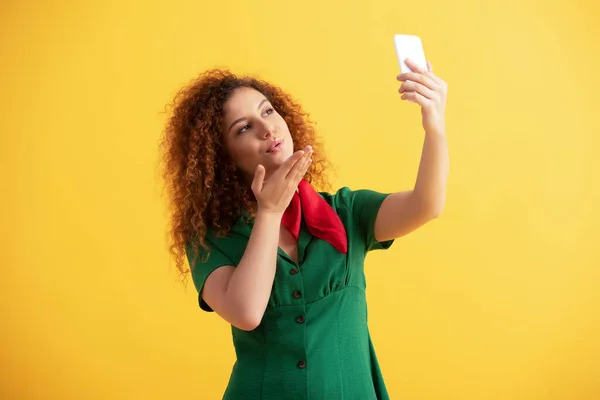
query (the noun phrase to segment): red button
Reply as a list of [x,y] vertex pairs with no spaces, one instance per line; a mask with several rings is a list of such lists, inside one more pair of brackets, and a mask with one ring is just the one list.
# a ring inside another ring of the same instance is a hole
[[293,268],[289,271],[291,275],[294,275],[298,273],[300,271],[296,268]]
[[299,362],[298,365],[298,366],[300,369],[304,369],[306,366],[306,362],[303,360]]
[[292,294],[293,298],[298,299],[301,297],[301,292],[298,290],[294,290]]
[[305,317],[301,315],[297,317],[296,320],[297,323],[301,324],[305,322]]

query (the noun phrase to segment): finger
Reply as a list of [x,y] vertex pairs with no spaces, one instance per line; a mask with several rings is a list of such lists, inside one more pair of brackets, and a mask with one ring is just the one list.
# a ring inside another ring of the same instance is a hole
[[429,106],[431,101],[420,94],[416,92],[407,92],[403,94],[401,98],[408,101],[412,103],[418,104],[422,107],[424,108]]
[[287,179],[292,183],[296,183],[295,182],[296,179],[299,173],[300,175],[305,166],[307,161],[312,157],[312,150],[308,150],[305,154],[302,159],[297,162],[289,173],[286,178]]
[[297,171],[296,175],[293,180],[293,184],[291,185],[292,189],[292,190],[296,190],[298,187],[300,182],[305,176],[308,169],[308,168],[312,162],[312,158],[308,158],[305,162],[302,168]]
[[432,64],[430,61],[427,61],[427,67],[428,71],[427,71],[426,75],[436,83],[441,86],[444,84],[443,80],[435,75]]
[[311,151],[311,155],[305,160],[303,165],[302,168],[298,169],[297,174],[294,178],[294,188],[298,186],[299,182],[303,179],[308,169],[312,162],[312,153]]
[[286,176],[286,179],[290,179],[293,181],[295,178],[298,171],[302,169],[306,160],[310,158],[312,155],[312,149],[307,151],[306,151],[301,159],[296,162]]
[[406,63],[409,68],[415,72],[423,75],[428,77],[434,82],[440,84],[440,79],[435,76],[433,72],[432,64],[428,61],[425,62],[425,67],[421,66],[412,60],[411,59],[407,59]]
[[415,91],[420,94],[429,99],[433,99],[435,96],[435,92],[421,84],[415,82],[409,81],[404,81],[399,90],[399,93],[403,93],[408,92]]
[[428,77],[434,82],[438,84],[442,84],[442,80],[433,74],[433,69],[432,65],[430,61],[426,61],[426,67],[422,67],[417,64],[411,59],[404,60],[405,62],[410,69],[416,73],[421,74]]
[[288,174],[297,161],[301,159],[305,153],[305,150],[299,150],[290,156],[273,174],[273,178],[285,178]]
[[423,85],[432,90],[435,90],[438,86],[434,79],[428,76],[419,73],[409,72],[408,73],[404,73],[397,76],[397,81],[411,81],[419,83]]
[[251,186],[252,191],[256,194],[261,192],[264,182],[265,172],[266,174],[265,168],[261,165],[259,164],[256,169],[253,180]]
[[422,74],[426,74],[427,72],[427,70],[415,62],[411,59],[406,59],[405,62],[408,67],[413,71]]

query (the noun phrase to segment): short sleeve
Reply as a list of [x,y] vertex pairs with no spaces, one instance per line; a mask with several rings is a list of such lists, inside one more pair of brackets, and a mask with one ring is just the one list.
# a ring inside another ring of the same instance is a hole
[[379,209],[382,203],[389,194],[363,189],[354,191],[346,187],[338,192],[346,206],[348,207],[359,230],[358,234],[361,236],[365,243],[366,251],[387,249],[393,244],[394,239],[386,241],[380,242],[375,239],[374,228]]
[[[208,312],[213,312],[212,308],[202,299],[202,291],[207,278],[213,272],[220,267],[228,265],[235,266],[231,259],[209,241],[206,239],[206,245],[210,248],[209,255],[206,261],[202,262],[206,254],[206,250],[199,246],[199,255],[194,262],[192,270],[192,275],[193,281],[198,293],[198,301],[201,309]],[[191,268],[194,256],[192,246],[188,245],[186,248],[186,255]]]

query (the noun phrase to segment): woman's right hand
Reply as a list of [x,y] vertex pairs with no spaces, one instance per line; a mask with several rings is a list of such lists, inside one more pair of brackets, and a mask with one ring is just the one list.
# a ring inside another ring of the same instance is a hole
[[257,200],[258,206],[258,211],[274,213],[283,215],[289,204],[300,181],[301,181],[312,161],[311,157],[313,152],[311,146],[307,146],[304,150],[297,151],[291,156],[269,177],[268,182],[264,181],[266,172],[264,166],[258,164],[251,186],[251,188]]

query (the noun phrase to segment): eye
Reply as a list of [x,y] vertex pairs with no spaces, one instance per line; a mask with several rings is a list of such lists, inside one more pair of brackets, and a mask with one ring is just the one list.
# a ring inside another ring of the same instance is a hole
[[240,134],[244,133],[247,130],[251,128],[249,124],[247,124],[243,126],[238,132]]
[[270,115],[276,111],[272,108],[268,108],[265,112],[265,113],[267,116]]

